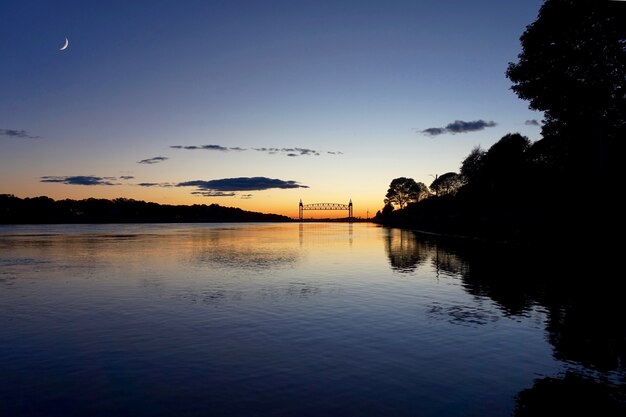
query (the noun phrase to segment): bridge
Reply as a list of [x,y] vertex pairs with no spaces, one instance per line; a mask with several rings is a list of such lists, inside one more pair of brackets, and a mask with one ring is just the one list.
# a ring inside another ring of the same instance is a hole
[[304,210],[341,210],[348,211],[348,219],[351,221],[353,218],[353,204],[351,199],[348,204],[334,203],[323,203],[303,204],[302,200],[300,200],[299,205],[299,219],[303,221],[304,215]]

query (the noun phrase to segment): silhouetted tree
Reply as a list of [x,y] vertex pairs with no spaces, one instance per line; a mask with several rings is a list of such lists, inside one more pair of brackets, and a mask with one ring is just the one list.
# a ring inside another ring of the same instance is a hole
[[502,179],[508,180],[513,176],[519,175],[524,170],[525,152],[530,148],[531,144],[528,138],[518,133],[513,134],[507,134],[489,148],[485,155],[483,168],[487,173],[491,179],[496,181]]
[[606,174],[608,168],[617,169],[616,141],[624,137],[626,129],[626,10],[624,3],[598,0],[547,0],[541,8],[537,20],[529,26],[521,37],[522,52],[517,63],[510,63],[506,74],[513,83],[512,89],[521,98],[530,102],[529,108],[544,112],[543,138],[559,138],[567,147],[560,152],[566,152],[570,171],[578,171],[582,177],[589,178],[593,175]]
[[64,200],[56,201],[47,197],[40,197],[20,199],[12,195],[0,194],[0,224],[29,223],[82,223],[133,222],[193,222],[256,221],[289,221],[286,216],[245,211],[238,208],[223,207],[216,204],[206,205],[181,206],[163,205],[122,198],[111,200],[90,198],[83,200]]
[[460,170],[461,175],[462,175],[467,183],[474,183],[478,181],[481,174],[482,166],[483,168],[484,157],[486,153],[480,146],[476,146],[470,153],[463,161]]
[[462,176],[454,172],[449,172],[437,177],[431,184],[429,188],[438,195],[451,195],[455,194],[458,190],[464,183]]
[[414,179],[410,178],[401,177],[395,179],[391,182],[384,201],[386,205],[389,204],[397,204],[401,210],[410,202],[416,202],[428,195],[428,188],[422,183],[416,183]]

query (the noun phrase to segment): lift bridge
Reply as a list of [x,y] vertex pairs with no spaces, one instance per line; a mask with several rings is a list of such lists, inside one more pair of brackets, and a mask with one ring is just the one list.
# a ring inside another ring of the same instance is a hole
[[299,205],[299,219],[303,220],[305,210],[341,210],[348,211],[348,220],[352,222],[353,216],[353,204],[351,199],[348,204],[334,203],[323,203],[303,204],[302,200],[300,200]]

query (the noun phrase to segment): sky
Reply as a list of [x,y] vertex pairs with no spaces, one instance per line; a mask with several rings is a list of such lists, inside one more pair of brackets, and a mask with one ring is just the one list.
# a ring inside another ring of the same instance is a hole
[[[216,204],[298,217],[298,203],[353,203],[355,217],[372,217],[381,207],[390,181],[398,177],[410,177],[429,186],[436,175],[456,170],[475,145],[486,149],[506,134],[519,132],[533,141],[540,139],[541,113],[534,112],[512,92],[504,71],[520,52],[519,36],[536,19],[542,0],[379,0],[303,0],[67,1],[4,0],[0,17],[0,194],[13,194],[21,198],[45,195],[55,199],[130,198],[166,204]],[[307,216],[337,217],[343,215],[330,212],[306,212]]]

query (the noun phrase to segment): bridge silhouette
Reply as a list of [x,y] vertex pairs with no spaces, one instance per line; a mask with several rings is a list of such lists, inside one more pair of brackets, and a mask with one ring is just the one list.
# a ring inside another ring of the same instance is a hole
[[353,218],[353,204],[351,199],[348,204],[334,203],[323,203],[303,204],[302,200],[300,200],[299,205],[299,220],[303,220],[305,210],[341,210],[348,211],[348,218],[351,222]]

